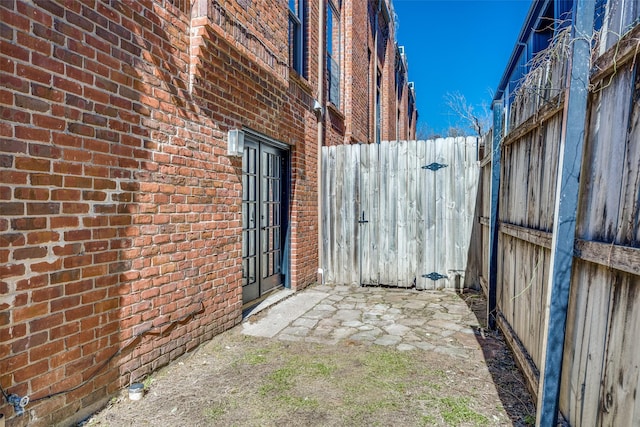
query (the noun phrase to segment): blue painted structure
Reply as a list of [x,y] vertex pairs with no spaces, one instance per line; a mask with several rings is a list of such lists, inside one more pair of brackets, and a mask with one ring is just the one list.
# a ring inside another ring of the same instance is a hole
[[[554,36],[564,29],[571,25],[574,0],[534,0],[528,13],[509,60],[495,93],[493,101],[502,101],[504,113],[508,117],[514,93],[530,69],[531,60],[540,52],[547,48]],[[607,0],[595,0],[594,30],[598,31],[603,25],[603,19]],[[504,121],[505,131],[508,131],[508,122]]]
[[[530,64],[535,55],[548,47],[556,34],[571,24],[571,13],[574,0],[534,0],[529,11],[517,40],[506,68],[497,88],[493,101],[502,101],[504,114],[508,117],[511,104],[513,100],[513,95],[525,76],[530,70]],[[508,127],[506,119],[503,126]],[[604,4],[605,0],[598,0]]]

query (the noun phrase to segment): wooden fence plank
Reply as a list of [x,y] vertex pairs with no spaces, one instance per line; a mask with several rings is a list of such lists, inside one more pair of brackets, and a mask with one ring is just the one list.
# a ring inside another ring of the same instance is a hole
[[[620,43],[614,49],[610,49],[598,57],[593,65],[591,75],[591,81],[598,84],[597,89],[609,83],[611,75],[616,73],[619,68],[623,67],[627,63],[637,58],[639,52],[638,47],[638,41],[640,38],[640,26],[636,25],[632,30],[627,33],[620,39]],[[617,35],[611,33],[605,35],[610,35],[617,38]],[[633,4],[630,1],[627,7]]]
[[407,286],[411,286],[415,285],[416,275],[419,274],[417,270],[417,245],[419,240],[418,229],[420,228],[416,205],[417,195],[417,179],[420,168],[418,162],[417,141],[413,140],[411,141],[406,141],[407,147],[407,162],[406,166],[407,170],[407,201],[406,205],[407,213],[407,221],[408,235],[406,260],[407,264],[407,271],[406,280]]
[[602,410],[596,424],[601,425],[640,425],[640,413],[636,411],[636,404],[638,389],[640,382],[640,358],[634,345],[629,345],[629,340],[637,344],[637,338],[640,334],[640,277],[623,274],[614,274],[612,297],[610,301],[609,333],[604,368],[604,377],[601,391],[602,399]]
[[560,396],[561,402],[561,407],[565,408],[565,415],[578,425],[596,425],[600,380],[602,373],[602,362],[605,350],[604,345],[594,345],[589,342],[595,336],[604,337],[607,333],[607,323],[609,304],[602,302],[610,300],[610,288],[597,285],[598,278],[601,274],[600,267],[579,263],[580,268],[576,270],[580,285],[572,287],[570,314],[567,326],[567,351],[563,363],[563,378]]
[[425,224],[429,214],[426,210],[427,202],[427,195],[430,191],[427,186],[428,171],[421,167],[427,165],[427,148],[430,141],[417,141],[417,159],[416,180],[417,184],[416,195],[416,218],[418,230],[418,236],[416,240],[416,289],[426,289],[428,279],[422,276],[427,273],[427,268],[425,261],[427,255],[426,231]]
[[[444,172],[445,168],[432,172],[435,180],[434,189],[435,209],[434,220],[432,229],[433,235],[433,243],[431,248],[434,258],[434,264],[433,269],[429,272],[435,272],[441,274],[446,274],[445,264],[447,256],[450,255],[447,239],[451,234],[447,235],[448,230],[447,211],[447,180],[448,174]],[[434,155],[431,161],[443,164],[447,164],[447,160],[444,153],[448,146],[448,139],[437,139],[434,149]],[[435,281],[434,286],[436,289],[444,285],[439,281]],[[449,165],[447,172],[451,170]]]
[[370,236],[370,243],[369,247],[363,249],[369,251],[368,268],[362,273],[368,279],[363,283],[371,285],[376,285],[380,284],[380,267],[379,263],[380,251],[380,240],[378,237],[380,234],[380,181],[379,177],[380,173],[380,145],[376,144],[367,144],[362,146],[369,156],[370,171],[369,174],[369,186],[368,184],[370,202],[369,209],[365,214],[369,221],[366,226],[369,230]]
[[554,217],[553,217],[555,202],[555,193],[554,188],[557,176],[557,167],[559,155],[560,140],[560,136],[562,124],[562,115],[557,115],[550,118],[548,123],[545,124],[542,129],[542,137],[545,142],[545,156],[542,165],[543,186],[545,196],[541,200],[541,224],[540,228],[550,232],[553,227]]
[[[625,159],[626,149],[611,150],[611,141],[626,141],[627,133],[627,127],[621,125],[614,117],[630,118],[630,110],[631,102],[620,102],[620,100],[631,100],[631,92],[632,70],[627,67],[620,70],[617,78],[593,98],[596,108],[592,108],[590,131],[586,142],[590,148],[586,150],[589,156],[586,161],[591,167],[591,173],[587,174],[586,192],[580,206],[585,220],[578,229],[582,238],[607,242],[615,241],[619,229],[620,203],[623,180],[622,174],[625,169]],[[615,189],[618,191],[599,191],[604,188]]]
[[581,240],[577,240],[575,254],[578,258],[605,266],[609,268],[618,270],[637,275],[640,275],[640,248],[627,247],[611,244]]
[[332,200],[334,207],[333,211],[336,213],[332,218],[334,223],[335,231],[335,256],[334,260],[336,280],[340,283],[347,283],[343,273],[345,245],[345,234],[343,229],[344,209],[344,186],[346,178],[345,146],[336,146],[336,169],[337,173],[335,183],[335,196]]
[[471,232],[469,225],[469,221],[466,221],[466,212],[474,212],[474,209],[466,203],[467,196],[466,191],[466,139],[460,138],[457,142],[452,145],[454,159],[451,163],[454,168],[454,173],[449,175],[451,180],[449,187],[452,192],[449,195],[452,205],[450,211],[451,216],[448,220],[449,224],[449,231],[452,238],[451,243],[453,261],[450,265],[446,265],[448,275],[450,276],[449,283],[449,287],[458,288],[464,283],[461,279],[464,274],[464,268],[467,264],[462,261],[467,258],[468,241],[465,245],[465,241],[470,238]]
[[524,241],[549,249],[551,246],[551,233],[539,230],[532,229],[502,222],[499,227],[500,231],[505,234],[512,236]]
[[[360,253],[359,240],[358,209],[346,209],[345,222],[347,222],[345,229],[347,234],[345,238],[349,240],[346,245],[348,258],[344,267],[348,282],[352,284],[359,284],[359,251]],[[352,203],[355,207],[359,206],[360,198],[359,190],[360,188],[359,178],[360,156],[360,151],[356,145],[350,145],[348,157],[349,162],[348,169],[349,180],[346,183],[348,189],[346,192],[345,204]]]
[[413,237],[410,233],[410,228],[408,224],[409,219],[408,212],[409,214],[408,186],[409,182],[408,169],[408,145],[406,141],[398,141],[396,152],[397,154],[396,163],[397,173],[397,188],[395,204],[396,204],[397,243],[396,266],[397,286],[405,288],[413,285],[413,272],[409,271],[409,262],[408,243]]
[[[624,148],[620,151],[624,151],[624,161],[622,175],[620,205],[618,221],[618,233],[616,237],[616,242],[629,246],[640,246],[640,222],[637,217],[640,206],[640,198],[636,196],[640,193],[640,75],[640,68],[636,65],[629,77],[627,87],[633,89],[628,93],[630,109],[627,120],[629,124]],[[640,49],[640,37],[637,45]]]
[[380,245],[379,270],[380,284],[387,285],[391,285],[388,268],[390,263],[391,249],[391,223],[386,219],[394,215],[393,209],[389,204],[390,193],[392,193],[393,179],[390,168],[390,152],[388,143],[384,142],[380,144],[380,172],[379,176],[380,188],[380,202],[378,209],[380,216],[378,240]]
[[[436,221],[436,205],[435,201],[437,188],[435,175],[432,170],[424,169],[422,174],[424,178],[424,190],[426,194],[423,200],[424,203],[423,208],[425,213],[423,226],[424,234],[424,245],[422,265],[423,265],[423,271],[422,275],[429,274],[435,271],[436,267],[435,252],[435,245],[437,244],[435,227]],[[436,144],[435,141],[428,141],[426,145],[425,161],[425,165],[431,164],[434,160]],[[425,289],[434,289],[434,283],[432,279],[427,279],[422,283]]]
[[323,205],[329,214],[324,216],[325,220],[325,227],[323,233],[323,255],[325,259],[323,266],[325,280],[331,283],[335,283],[336,279],[334,271],[336,251],[335,250],[335,225],[334,221],[335,206],[334,204],[336,195],[335,188],[336,175],[338,171],[336,167],[336,147],[327,147],[323,148],[323,158],[324,158],[322,170],[324,171],[325,178],[323,188],[326,196],[323,199]]

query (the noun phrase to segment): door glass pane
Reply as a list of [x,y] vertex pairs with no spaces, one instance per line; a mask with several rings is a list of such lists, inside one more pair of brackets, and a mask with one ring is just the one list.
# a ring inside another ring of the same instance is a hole
[[248,235],[248,239],[249,243],[248,244],[248,253],[247,255],[251,257],[255,257],[257,255],[256,240],[256,233],[255,231],[251,231]]
[[256,274],[256,258],[251,258],[249,261],[249,271],[248,282],[251,284],[255,283],[257,279]]

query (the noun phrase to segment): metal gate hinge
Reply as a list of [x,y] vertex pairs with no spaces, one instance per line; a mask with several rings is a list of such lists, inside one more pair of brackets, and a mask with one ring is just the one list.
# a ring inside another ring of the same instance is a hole
[[448,278],[448,276],[447,275],[443,275],[436,272],[430,272],[432,273],[422,275],[423,278],[427,278],[431,280],[436,281],[444,278]]
[[449,166],[445,164],[436,163],[438,162],[433,162],[433,163],[420,167],[423,169],[428,169],[435,172],[436,171],[440,169]]

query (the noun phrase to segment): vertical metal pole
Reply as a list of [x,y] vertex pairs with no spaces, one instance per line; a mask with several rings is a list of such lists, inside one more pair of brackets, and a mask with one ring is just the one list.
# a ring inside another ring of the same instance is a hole
[[557,422],[567,315],[571,281],[579,187],[579,180],[582,164],[583,148],[589,90],[590,59],[595,7],[595,0],[576,0],[573,7],[572,49],[568,91],[565,100],[556,192],[554,223],[549,278],[550,289],[547,295],[543,349],[544,353],[539,386],[536,422],[538,426],[555,426]]
[[317,198],[318,213],[317,211],[318,231],[317,241],[318,247],[318,267],[317,280],[320,284],[324,284],[325,280],[324,270],[323,272],[324,262],[323,233],[323,189],[322,182],[323,178],[322,161],[322,148],[324,144],[325,134],[324,135],[325,89],[324,85],[325,77],[325,12],[325,0],[318,0],[318,5],[319,11],[317,56],[318,62],[317,74],[318,96],[318,102],[321,108],[317,116],[317,187],[318,191]]
[[501,166],[501,150],[503,111],[503,100],[497,100],[492,103],[493,117],[493,128],[491,176],[490,234],[489,263],[488,293],[487,316],[488,327],[493,330],[496,326],[497,288],[497,270],[498,248],[499,226],[499,197]]

